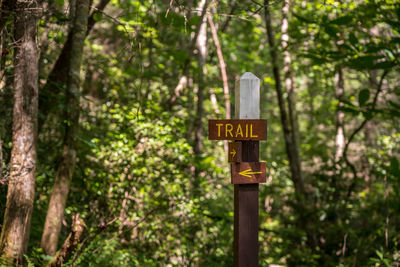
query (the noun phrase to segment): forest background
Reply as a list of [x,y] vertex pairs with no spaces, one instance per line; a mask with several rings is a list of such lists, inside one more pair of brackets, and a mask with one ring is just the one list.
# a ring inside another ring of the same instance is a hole
[[275,264],[287,266],[400,266],[400,75],[400,3],[395,0],[273,0],[172,0],[168,1],[108,0],[23,0],[0,0],[1,61],[0,76],[0,264],[25,264],[38,266],[233,266],[233,189],[224,141],[207,141],[207,120],[233,117],[235,80],[249,70],[261,79],[261,117],[268,120],[268,141],[260,144],[261,160],[267,161],[267,183],[260,185],[260,266]]

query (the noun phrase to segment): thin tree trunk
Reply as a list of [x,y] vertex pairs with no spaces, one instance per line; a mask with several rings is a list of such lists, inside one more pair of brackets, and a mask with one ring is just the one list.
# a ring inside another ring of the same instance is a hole
[[[2,59],[2,51],[3,45],[2,47],[3,41],[3,29],[1,26],[0,31],[0,86],[1,84],[1,83],[3,75],[2,64],[1,65]],[[0,17],[3,17],[3,12],[2,8],[3,2],[4,1],[0,0]],[[1,172],[0,174],[0,181],[1,179]],[[1,139],[0,142],[1,144]]]
[[[2,88],[2,84],[4,75],[4,71],[2,61],[3,44],[3,32],[1,28],[0,30],[0,89]],[[1,15],[1,11],[0,9],[0,13]]]
[[[57,101],[58,97],[62,91],[63,86],[65,86],[67,82],[69,60],[71,57],[70,53],[72,44],[72,31],[70,31],[59,56],[58,57],[55,64],[53,68],[48,76],[46,83],[40,92],[39,103],[39,109],[42,116],[39,117],[38,129],[40,131],[47,117],[51,110],[51,107],[56,106],[53,101]],[[85,38],[89,35],[94,26],[96,22],[94,18],[95,14],[101,13],[106,6],[109,2],[109,0],[101,0],[92,13],[88,19],[88,25],[86,28]]]
[[[345,145],[344,119],[345,115],[344,111],[337,109],[336,112],[336,124],[335,147],[335,162],[338,163],[342,159]],[[340,65],[336,68],[335,79],[335,95],[339,103],[338,107],[343,107],[344,103],[340,101],[344,98],[344,74],[343,69]]]
[[[345,145],[346,144],[345,137],[345,131],[344,127],[345,119],[345,115],[344,111],[339,109],[345,105],[342,101],[344,97],[344,85],[345,79],[343,67],[340,64],[335,67],[335,79],[334,77],[335,85],[335,97],[339,102],[338,107],[336,111],[335,117],[336,121],[335,147],[335,158],[336,169],[339,174],[340,168],[339,161],[343,158]],[[344,36],[342,27],[340,27],[339,32],[339,40],[334,42],[340,55],[344,55],[343,48],[338,44],[344,39],[343,36]],[[340,15],[337,9],[336,16],[340,16]],[[344,12],[343,8],[340,8],[341,11]],[[339,4],[343,2],[339,0]]]
[[312,129],[314,129],[315,119],[315,110],[314,106],[315,92],[313,88],[314,83],[309,81],[311,80],[307,77],[309,76],[305,76],[303,81],[305,90],[307,90],[308,94],[309,107],[310,111],[309,118],[309,123],[307,129],[307,131],[311,132]]
[[[227,74],[226,69],[226,65],[224,60],[223,55],[216,28],[213,22],[212,16],[208,12],[207,16],[208,22],[209,23],[213,39],[216,49],[220,67],[222,81],[223,83],[224,94],[225,106],[225,112],[226,110],[225,117],[227,119],[231,119],[231,110],[230,93]],[[224,144],[224,149],[227,155],[228,151],[228,143],[225,139]]]
[[2,149],[3,143],[1,137],[0,135],[0,185],[3,179],[3,156]]
[[272,29],[270,12],[269,9],[269,0],[264,1],[265,16],[265,20],[266,24],[268,41],[270,48],[271,61],[273,69],[273,73],[275,81],[275,87],[277,95],[280,112],[281,122],[283,130],[286,149],[287,156],[288,156],[292,180],[296,191],[297,197],[304,198],[306,197],[303,178],[301,170],[300,160],[298,152],[298,148],[294,147],[293,138],[293,131],[289,128],[290,120],[294,120],[288,117],[285,106],[282,90],[282,86],[279,72],[278,63],[278,59],[276,51],[274,36]]
[[[203,138],[202,128],[203,106],[204,98],[205,82],[206,68],[205,64],[207,52],[207,20],[206,16],[203,16],[196,44],[198,51],[198,63],[201,70],[199,71],[198,76],[197,106],[196,108],[197,112],[195,121],[194,122],[194,130],[195,134],[194,147],[194,152],[196,157],[200,156],[202,149],[202,136]],[[199,4],[199,10],[203,10],[207,8],[206,5],[206,0],[202,0]],[[196,182],[199,173],[197,168],[195,168],[195,178]]]
[[222,51],[221,46],[219,42],[217,31],[214,24],[210,13],[207,16],[211,31],[214,43],[216,47],[220,68],[223,85],[224,92],[225,106],[226,114],[225,118],[230,120],[231,116],[231,109],[230,96],[230,92],[228,82],[228,78],[226,70],[226,65],[224,60]]
[[218,115],[220,114],[217,98],[215,94],[215,93],[212,88],[209,89],[210,99],[211,103],[215,114]]
[[71,44],[69,54],[74,56],[69,59],[68,70],[65,114],[67,122],[65,126],[65,137],[62,158],[58,170],[46,217],[43,235],[42,236],[41,245],[45,253],[49,255],[54,255],[56,251],[66,203],[76,159],[76,150],[77,134],[79,126],[80,100],[80,72],[83,48],[87,29],[89,5],[88,1],[81,0],[77,2],[75,18],[73,24],[73,28],[71,32]]
[[[293,145],[293,149],[296,150],[295,154],[299,155],[299,145],[298,146],[299,138],[299,130],[297,117],[296,106],[296,89],[293,77],[293,73],[291,67],[291,56],[288,47],[289,40],[290,38],[288,32],[289,24],[288,20],[290,5],[290,0],[284,0],[284,4],[282,10],[282,24],[281,29],[282,33],[282,37],[281,37],[283,53],[284,61],[284,67],[283,69],[284,73],[285,85],[287,96],[288,108],[289,120],[290,118],[291,136]],[[299,159],[299,164],[301,164],[300,158],[298,155]]]
[[[370,121],[366,122],[365,128],[364,131],[364,141],[367,149],[376,147],[375,128],[374,121]],[[371,185],[371,165],[369,162],[368,157],[369,156],[365,155],[362,158],[362,167],[364,175],[364,179],[367,184],[367,187],[370,191]],[[369,88],[374,88],[378,87],[378,78],[377,80],[378,71],[376,70],[371,70],[369,74]]]
[[37,146],[37,125],[38,103],[38,61],[37,36],[37,18],[35,12],[37,5],[37,1],[17,0],[16,5],[15,28],[14,35],[16,42],[14,53],[14,91],[13,128],[13,144],[11,153],[10,172],[10,179],[8,187],[7,200],[3,226],[0,241],[0,257],[5,261],[11,260],[20,263],[28,245],[30,231],[31,217],[34,199],[36,162],[37,156],[36,148]]

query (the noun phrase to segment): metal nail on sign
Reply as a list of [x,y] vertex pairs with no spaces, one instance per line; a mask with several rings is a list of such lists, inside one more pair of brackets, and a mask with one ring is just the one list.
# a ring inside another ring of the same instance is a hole
[[236,119],[231,120],[208,120],[208,136],[209,140],[267,140],[267,121],[262,119],[252,120]]

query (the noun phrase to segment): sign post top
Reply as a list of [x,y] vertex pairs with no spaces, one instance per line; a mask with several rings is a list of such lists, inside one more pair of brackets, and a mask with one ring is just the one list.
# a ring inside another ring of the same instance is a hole
[[250,72],[246,72],[236,81],[235,92],[235,115],[236,119],[260,119],[260,79]]
[[239,78],[242,79],[255,79],[259,80],[259,78],[252,73],[250,72],[246,72]]

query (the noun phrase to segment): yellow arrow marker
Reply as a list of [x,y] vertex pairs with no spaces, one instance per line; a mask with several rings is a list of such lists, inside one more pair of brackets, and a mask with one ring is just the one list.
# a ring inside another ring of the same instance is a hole
[[236,154],[236,151],[234,149],[229,153],[232,154],[232,158],[234,158]]
[[240,175],[251,178],[251,175],[254,174],[260,174],[263,172],[253,172],[251,169],[251,168],[244,170],[240,172],[239,171],[239,175]]

